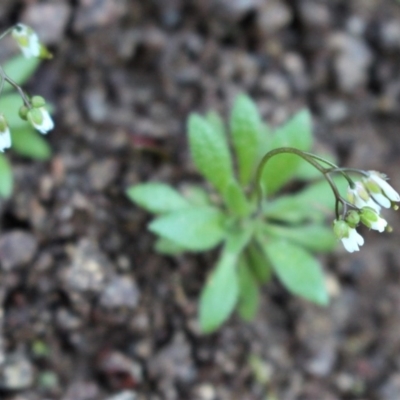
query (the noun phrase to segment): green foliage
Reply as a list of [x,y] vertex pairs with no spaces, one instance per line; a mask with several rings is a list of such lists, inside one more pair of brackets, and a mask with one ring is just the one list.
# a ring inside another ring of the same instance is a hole
[[[335,205],[331,187],[325,181],[317,181],[321,176],[320,171],[310,168],[300,156],[291,154],[280,154],[271,158],[260,175],[265,193],[275,195],[292,179],[310,183],[303,189],[295,193],[285,194],[268,201],[264,199],[259,210],[256,193],[256,171],[262,157],[270,150],[285,147],[292,147],[304,151],[310,151],[313,143],[311,117],[306,109],[297,113],[285,124],[273,130],[262,121],[256,106],[249,97],[240,94],[234,102],[228,131],[220,115],[212,111],[204,117],[194,113],[188,119],[188,135],[190,150],[194,164],[202,175],[217,191],[219,196],[199,186],[184,187],[178,192],[165,184],[151,182],[132,186],[127,191],[128,197],[138,205],[157,216],[149,225],[149,230],[159,236],[154,247],[160,254],[175,255],[185,251],[204,251],[222,244],[220,255],[214,269],[210,273],[200,296],[199,319],[202,332],[209,333],[215,331],[236,311],[246,321],[253,319],[258,310],[260,286],[266,284],[275,276],[288,291],[319,305],[326,305],[329,300],[321,267],[311,252],[329,252],[334,248],[336,241],[331,230],[323,225],[325,220],[332,211]],[[334,179],[339,190],[345,189],[345,179]]]
[[299,246],[284,240],[270,240],[265,243],[267,253],[272,264],[274,271],[283,285],[293,293],[312,301],[320,305],[327,305],[329,299],[321,268],[317,260],[310,255],[306,250]]
[[44,161],[48,160],[51,156],[51,149],[47,141],[38,133],[28,126],[19,129],[15,129],[11,131],[12,141],[12,147],[19,155],[23,156],[40,161]]
[[[275,149],[281,147],[293,147],[305,151],[310,151],[312,144],[312,134],[311,115],[307,110],[303,110],[294,115],[287,123],[277,129],[274,134],[271,145],[271,149]],[[268,195],[274,194],[279,189],[291,179],[296,173],[299,163],[304,163],[306,162],[296,155],[290,154],[282,154],[271,159],[264,169],[262,176],[262,183],[264,188],[264,192]]]
[[262,142],[261,119],[255,104],[250,98],[245,95],[239,95],[234,103],[230,122],[233,145],[237,156],[239,180],[241,184],[245,185],[250,182],[256,166],[260,144]]
[[7,159],[4,155],[0,153],[0,196],[6,198],[7,198],[12,194],[13,186],[13,176],[12,172],[11,167]]
[[[21,156],[36,160],[45,161],[51,158],[51,149],[47,141],[26,121],[20,118],[19,113],[19,109],[23,104],[22,100],[19,94],[11,91],[15,89],[9,83],[5,82],[2,94],[0,98],[0,110],[6,119],[11,133],[12,141],[12,150]],[[27,59],[21,55],[14,58],[6,62],[3,66],[4,71],[10,76],[17,85],[24,85],[28,80],[37,69],[41,61],[36,58]],[[7,156],[2,155],[0,174],[0,197],[6,198],[11,196],[13,185],[13,178],[9,162],[4,158]],[[51,110],[52,107],[46,107]]]
[[224,214],[216,208],[210,207],[193,207],[189,208],[185,208],[162,215],[154,220],[149,225],[149,230],[163,238],[167,239],[174,242],[188,250],[195,251],[202,251],[211,249],[221,242],[225,234],[224,224],[225,220]]

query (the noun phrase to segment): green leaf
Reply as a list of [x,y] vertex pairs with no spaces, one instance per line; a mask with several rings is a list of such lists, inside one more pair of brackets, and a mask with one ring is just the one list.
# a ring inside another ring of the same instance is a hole
[[19,109],[23,104],[21,97],[16,93],[12,93],[4,96],[0,97],[0,110],[4,115],[11,130],[15,129],[26,128],[30,126],[26,121],[22,120],[19,116]]
[[220,115],[216,112],[215,111],[211,111],[207,113],[206,118],[207,122],[211,125],[214,131],[223,138],[223,139],[227,144],[227,140],[225,127],[224,122]]
[[[27,82],[37,69],[40,63],[40,59],[34,57],[29,59],[25,58],[25,57],[21,55],[13,58],[3,64],[3,68],[7,75],[9,75],[17,84],[21,86]],[[4,89],[6,91],[13,89],[11,85],[5,82]]]
[[217,329],[229,318],[235,307],[238,299],[239,289],[238,278],[236,268],[237,258],[224,250],[224,251],[215,269],[209,277],[206,284],[201,293],[199,308],[199,319],[201,330],[205,333],[211,333]]
[[233,171],[231,157],[226,139],[222,136],[221,132],[213,128],[213,126],[200,116],[195,114],[189,116],[188,125],[188,130],[190,150],[195,165],[205,178],[214,185],[219,192],[223,195],[229,183],[233,178]]
[[289,291],[313,302],[320,305],[327,305],[329,301],[329,297],[321,267],[317,260],[310,255],[306,250],[292,243],[282,240],[271,240],[265,242],[265,249],[272,264],[273,269],[281,282]]
[[44,161],[49,159],[51,156],[51,149],[47,141],[38,133],[31,128],[28,126],[25,128],[11,130],[12,140],[12,148],[19,154],[36,160],[40,160]]
[[215,269],[211,274],[201,294],[199,314],[200,325],[203,332],[209,333],[215,330],[226,321],[232,312],[236,305],[239,293],[239,284],[236,267],[241,253],[248,243],[253,232],[254,226],[250,224],[242,229],[232,231],[228,233],[220,259]]
[[262,141],[261,130],[261,119],[257,108],[255,104],[248,96],[242,94],[237,97],[233,106],[230,123],[233,145],[237,156],[239,171],[239,180],[242,185],[248,184],[251,180],[259,157],[260,145]]
[[199,186],[195,185],[188,184],[181,187],[180,189],[184,197],[191,205],[196,206],[206,206],[211,205],[209,195],[207,191],[203,188]]
[[267,258],[264,252],[264,248],[257,242],[259,241],[252,241],[246,249],[247,262],[255,279],[261,284],[269,282],[271,278],[271,267],[270,262]]
[[265,232],[271,235],[289,240],[306,248],[311,251],[326,252],[330,252],[336,247],[337,241],[332,229],[322,225],[312,224],[297,226],[289,226],[266,224],[265,227]]
[[322,221],[326,215],[332,213],[332,209],[325,209],[323,214],[321,210],[312,208],[308,202],[298,198],[296,195],[288,195],[286,196],[282,196],[270,202],[265,204],[263,209],[264,215],[268,220],[279,221],[293,224],[297,224],[307,220],[313,220]]
[[147,182],[149,183],[140,184],[129,187],[126,193],[129,199],[148,211],[156,214],[170,212],[189,207],[190,205],[183,196],[169,185],[157,182]]
[[239,299],[238,310],[239,314],[244,320],[249,321],[253,320],[256,314],[258,308],[259,298],[259,291],[257,283],[249,267],[243,260],[239,265],[238,271],[239,287],[240,294]]
[[226,234],[224,227],[225,223],[225,216],[217,209],[210,207],[192,207],[175,211],[161,216],[152,221],[149,225],[149,230],[154,233],[164,238],[168,239],[189,250],[196,251],[202,251],[211,249],[220,243]]
[[2,154],[0,154],[0,197],[6,198],[10,197],[13,191],[13,176],[11,167],[6,157]]
[[[271,149],[282,147],[293,147],[305,151],[310,150],[313,141],[312,132],[311,115],[307,110],[303,110],[294,115],[291,119],[282,126],[276,130],[271,145]],[[264,168],[262,175],[262,183],[264,191],[267,195],[271,195],[277,191],[293,177],[300,162],[306,163],[299,156],[292,154],[279,154],[270,159]]]
[[184,248],[176,244],[176,243],[164,238],[158,238],[156,242],[154,248],[157,253],[171,256],[180,254],[184,252],[185,250]]
[[250,205],[242,189],[236,181],[231,181],[228,186],[225,192],[225,196],[224,197],[228,207],[232,214],[238,216],[245,216],[250,213],[251,209]]

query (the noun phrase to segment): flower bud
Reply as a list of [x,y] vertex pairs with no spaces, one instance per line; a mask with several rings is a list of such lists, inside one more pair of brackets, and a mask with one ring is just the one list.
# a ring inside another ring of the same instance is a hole
[[22,105],[19,110],[19,115],[21,119],[26,120],[27,120],[28,111],[29,111],[28,107],[27,107],[24,105]]
[[34,126],[39,125],[41,125],[43,122],[43,116],[40,110],[41,109],[34,108],[28,111],[28,116],[29,120]]
[[338,239],[342,239],[348,237],[350,229],[347,223],[343,220],[335,220],[333,224],[333,230],[335,235]]
[[350,226],[348,227],[354,228],[359,224],[360,220],[360,216],[358,212],[354,210],[352,210],[348,212],[345,218],[346,223]]
[[373,210],[372,208],[366,207],[360,210],[360,218],[362,223],[366,226],[371,229],[377,230],[382,233],[385,229],[387,225],[387,221],[380,217],[378,213]]
[[54,128],[54,123],[48,111],[43,107],[33,108],[28,111],[27,117],[32,126],[43,134],[45,134],[49,131]]
[[31,100],[32,105],[35,109],[36,108],[44,107],[46,103],[45,99],[41,96],[33,96]]

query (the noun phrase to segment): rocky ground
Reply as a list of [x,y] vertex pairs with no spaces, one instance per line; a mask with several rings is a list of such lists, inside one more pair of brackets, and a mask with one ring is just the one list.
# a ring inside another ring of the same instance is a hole
[[[265,289],[257,319],[248,325],[235,318],[215,335],[200,336],[196,322],[197,295],[214,260],[214,254],[165,258],[152,253],[153,236],[144,229],[149,216],[126,200],[123,189],[136,182],[157,179],[176,185],[198,178],[188,157],[185,135],[185,120],[189,112],[216,109],[226,114],[236,93],[244,91],[254,97],[265,120],[276,126],[301,107],[310,107],[314,116],[318,146],[330,149],[348,166],[386,171],[395,187],[400,188],[399,128],[400,94],[400,2],[393,0],[121,0],[19,1],[3,0],[0,4],[0,26],[4,29],[19,20],[33,26],[54,53],[54,59],[44,63],[29,85],[31,92],[42,94],[56,105],[56,129],[48,136],[55,153],[50,163],[36,163],[12,156],[17,184],[12,199],[0,203],[0,245],[1,351],[0,398],[8,400],[259,400],[400,400],[400,217],[393,212],[388,214],[395,231],[391,234],[365,233],[367,244],[359,254],[347,255],[342,249],[322,260],[335,298],[328,309],[320,309],[286,294],[276,282]],[[5,41],[0,56],[5,60],[15,49]]]

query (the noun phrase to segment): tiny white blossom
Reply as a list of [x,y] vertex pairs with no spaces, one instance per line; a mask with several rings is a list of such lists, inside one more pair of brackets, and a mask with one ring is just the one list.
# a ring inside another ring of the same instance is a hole
[[378,213],[374,210],[372,208],[364,207],[360,212],[360,219],[363,224],[369,228],[381,232],[383,232],[388,224],[386,220],[380,217]]
[[11,146],[11,136],[9,128],[6,120],[4,116],[5,115],[0,114],[0,151],[3,152],[6,148],[10,148]]
[[13,28],[12,33],[13,38],[15,39],[23,54],[27,58],[35,57],[39,57],[41,50],[41,45],[38,36],[29,26],[19,23]]
[[389,184],[387,182],[385,178],[385,175],[381,174],[376,171],[369,171],[369,178],[377,184],[383,192],[385,198],[389,204],[387,207],[388,209],[390,206],[390,201],[395,202],[399,202],[400,200],[400,196],[398,192],[394,190],[394,188]]
[[1,132],[0,133],[0,151],[3,152],[4,152],[4,150],[11,147],[11,136],[9,128],[7,127],[5,131]]
[[39,131],[43,134],[45,134],[54,128],[54,123],[48,111],[43,107],[38,108],[33,108],[28,111],[27,117],[29,121],[33,126],[33,127]]
[[360,209],[364,207],[368,207],[372,208],[379,214],[381,209],[380,205],[376,202],[374,200],[369,194],[367,190],[362,182],[355,182],[354,188],[348,187],[347,192],[348,198],[350,202]]
[[359,246],[362,246],[364,243],[364,238],[353,228],[349,228],[349,232],[348,237],[343,237],[341,240],[346,250],[351,253],[355,251],[359,251]]
[[370,222],[370,228],[374,230],[376,230],[380,232],[384,232],[385,229],[387,225],[387,221],[384,219],[378,216],[378,220],[374,222]]

